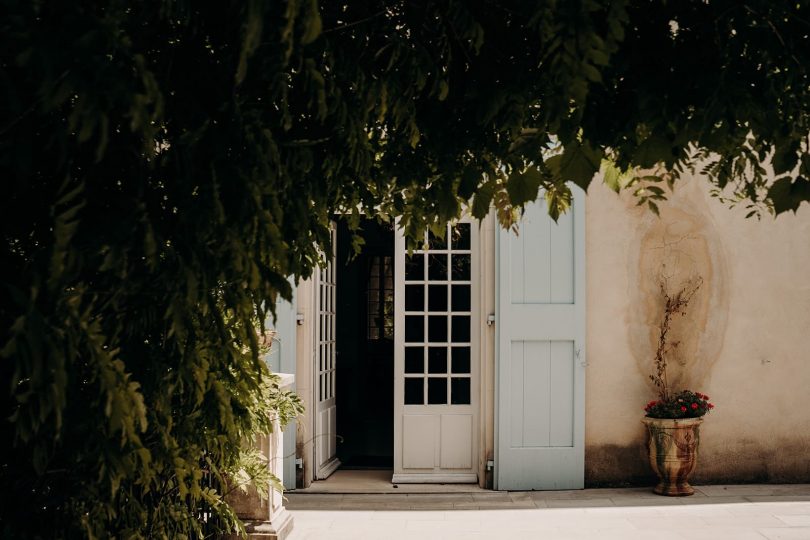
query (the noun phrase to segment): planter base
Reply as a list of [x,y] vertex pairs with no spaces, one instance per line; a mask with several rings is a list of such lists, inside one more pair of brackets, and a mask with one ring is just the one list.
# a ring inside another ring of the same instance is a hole
[[643,423],[648,427],[648,441],[647,445],[650,465],[659,478],[659,482],[653,491],[657,494],[667,496],[689,496],[694,494],[694,490],[688,482],[688,477],[696,466],[699,441],[699,427],[703,420],[702,418],[675,419],[664,419],[644,418]]
[[679,484],[671,484],[663,482],[659,482],[653,490],[653,492],[660,495],[676,497],[687,496],[693,495],[695,492],[691,485],[687,481]]

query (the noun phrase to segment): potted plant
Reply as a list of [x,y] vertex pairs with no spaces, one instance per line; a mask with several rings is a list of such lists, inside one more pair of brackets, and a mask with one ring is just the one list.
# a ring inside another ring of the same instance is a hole
[[656,372],[649,377],[658,389],[659,399],[649,402],[644,408],[646,415],[643,420],[648,432],[648,450],[650,465],[659,478],[659,482],[654,489],[654,493],[670,496],[686,496],[694,494],[694,490],[687,481],[696,465],[699,442],[699,428],[705,414],[715,407],[706,394],[685,390],[675,393],[671,392],[667,376],[667,358],[680,342],[670,340],[670,332],[673,319],[676,315],[684,316],[688,305],[702,284],[702,279],[698,277],[687,280],[675,294],[670,293],[665,280],[661,280],[661,290],[664,301],[664,314],[658,329],[658,343],[655,355]]

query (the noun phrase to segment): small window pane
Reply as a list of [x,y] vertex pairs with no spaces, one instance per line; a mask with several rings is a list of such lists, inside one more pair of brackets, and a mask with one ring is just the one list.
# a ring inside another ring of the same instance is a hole
[[454,378],[451,379],[451,404],[456,405],[465,405],[470,404],[470,378]]
[[432,377],[428,379],[428,404],[447,404],[447,379],[443,377],[439,378]]
[[404,405],[420,405],[424,404],[424,390],[423,383],[424,379],[420,377],[415,378],[404,378]]
[[422,347],[405,347],[405,373],[424,373],[424,356]]
[[429,311],[447,311],[447,285],[429,285],[429,290],[428,301]]
[[428,350],[428,372],[432,374],[441,373],[447,373],[447,349],[444,347],[430,347]]
[[415,254],[410,256],[406,256],[405,263],[405,281],[424,280],[424,254]]
[[471,245],[470,238],[470,223],[462,223],[455,226],[452,231],[451,248],[458,250],[469,250]]
[[424,342],[424,331],[423,318],[420,314],[416,316],[405,316],[405,342]]
[[452,316],[452,341],[456,343],[465,342],[469,342],[471,333],[470,322],[470,316]]
[[430,342],[447,342],[447,316],[435,316],[431,315],[428,319],[428,334]]
[[424,287],[421,285],[405,285],[405,311],[422,311],[424,308]]
[[433,232],[429,232],[428,236],[429,248],[427,249],[434,250],[442,250],[447,249],[447,242],[446,238],[441,238],[433,234]]
[[[380,277],[378,273],[370,273],[369,277],[367,289],[370,290],[378,290],[380,287]],[[371,272],[375,272],[379,268],[373,267]]]
[[470,311],[471,307],[471,295],[470,293],[471,289],[470,285],[452,285],[452,311]]
[[442,255],[430,254],[428,262],[428,279],[434,281],[446,281],[448,278],[447,263],[448,255],[440,254]]
[[455,374],[465,374],[470,373],[470,347],[452,347],[452,372]]
[[454,254],[452,257],[452,279],[457,281],[462,280],[470,280],[471,270],[470,272],[471,260],[471,255],[467,254],[463,255],[458,255]]

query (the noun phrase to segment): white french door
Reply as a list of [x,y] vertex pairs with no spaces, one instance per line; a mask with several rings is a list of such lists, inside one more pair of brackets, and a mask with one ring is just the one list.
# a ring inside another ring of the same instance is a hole
[[496,451],[496,490],[576,489],[584,486],[585,293],[585,195],[575,187],[572,208],[555,223],[548,216],[542,202],[529,204],[520,224],[519,235],[503,230],[498,233],[497,258],[498,307],[497,320],[498,427]]
[[319,268],[316,274],[315,310],[317,314],[315,326],[315,397],[316,408],[315,415],[315,456],[316,460],[315,475],[316,479],[324,479],[337,469],[340,463],[336,456],[336,351],[335,328],[336,294],[335,256],[336,252],[336,226],[332,225],[332,251],[328,258],[328,265],[324,268]]
[[445,239],[429,238],[427,248],[408,255],[404,238],[397,233],[395,251],[395,300],[394,483],[416,482],[423,483],[477,482],[477,437],[479,388],[477,328],[479,324],[478,287],[478,229],[468,222],[462,222],[448,227]]

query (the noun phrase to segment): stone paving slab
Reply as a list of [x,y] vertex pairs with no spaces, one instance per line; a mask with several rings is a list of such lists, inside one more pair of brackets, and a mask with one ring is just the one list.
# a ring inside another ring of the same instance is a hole
[[662,497],[640,488],[616,489],[595,489],[559,492],[490,492],[471,493],[321,494],[289,493],[286,505],[295,518],[295,527],[289,540],[345,539],[358,540],[434,540],[520,539],[567,540],[592,539],[609,540],[810,540],[810,484],[795,485],[701,486],[693,497],[678,498]]

